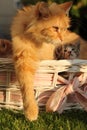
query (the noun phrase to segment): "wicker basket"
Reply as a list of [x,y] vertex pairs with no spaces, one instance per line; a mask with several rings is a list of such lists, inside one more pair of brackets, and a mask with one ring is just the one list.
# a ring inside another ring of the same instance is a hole
[[[63,76],[64,78],[68,77],[68,75],[66,76],[65,77],[64,72],[68,72],[68,74],[71,73],[75,74],[79,72],[87,72],[87,60],[82,60],[77,59],[73,60],[58,60],[60,61],[53,60],[49,60],[43,61],[41,62],[38,70],[36,74],[35,83],[34,81],[35,95],[36,99],[41,109],[43,109],[46,104],[46,102],[51,94],[55,91],[60,87],[61,87],[61,83],[60,85],[57,80],[58,78],[58,74],[64,75]],[[16,78],[14,68],[12,59],[4,58],[0,58],[0,106],[1,108],[5,107],[6,108],[10,108],[18,110],[24,109],[23,108],[22,98],[19,85]],[[64,109],[78,108],[82,108],[77,104],[79,103],[73,102],[69,102],[66,108]],[[37,79],[38,77],[38,81],[37,83]],[[45,92],[45,96],[43,96],[44,94]]]

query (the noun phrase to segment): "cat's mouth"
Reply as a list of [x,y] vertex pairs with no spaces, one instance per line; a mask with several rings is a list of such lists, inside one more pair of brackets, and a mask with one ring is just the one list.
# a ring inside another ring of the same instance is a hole
[[54,36],[50,35],[49,36],[46,32],[45,33],[43,29],[41,32],[41,36],[43,40],[47,43],[50,43],[56,45],[61,45],[62,44],[62,40],[61,39],[57,37],[58,38],[54,38]]
[[55,46],[60,45],[62,45],[62,41],[59,39],[55,39],[55,40],[48,37],[44,37],[45,42],[49,44],[50,42],[50,44],[54,44]]
[[64,54],[64,59],[74,59],[76,57],[72,54]]

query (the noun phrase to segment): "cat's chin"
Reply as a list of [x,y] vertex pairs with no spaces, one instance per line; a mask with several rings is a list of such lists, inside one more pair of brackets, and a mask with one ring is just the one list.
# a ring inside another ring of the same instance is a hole
[[72,56],[74,55],[68,57],[65,59],[69,59],[72,60],[77,58],[77,56]]
[[54,44],[56,46],[62,45],[62,41],[58,40],[56,40],[51,43]]
[[58,39],[59,40],[48,39],[47,38],[45,42],[48,43],[54,44],[55,46],[62,45],[62,41]]

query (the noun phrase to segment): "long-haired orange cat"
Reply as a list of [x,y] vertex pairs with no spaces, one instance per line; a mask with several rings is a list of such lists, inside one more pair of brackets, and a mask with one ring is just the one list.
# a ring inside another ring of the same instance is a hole
[[62,44],[63,38],[66,33],[67,29],[70,25],[70,20],[68,17],[69,10],[72,4],[72,2],[67,2],[59,5],[55,3],[49,5],[43,2],[39,2],[41,3],[38,3],[34,6],[26,7],[28,8],[23,8],[23,10],[19,11],[15,18],[14,18],[11,30],[12,38],[13,55],[15,67],[16,72],[19,83],[20,83],[23,100],[24,112],[26,117],[31,121],[36,120],[38,116],[38,106],[34,96],[34,89],[33,87],[34,77],[37,67],[37,63],[41,60],[50,59],[54,59],[54,51],[56,47]]

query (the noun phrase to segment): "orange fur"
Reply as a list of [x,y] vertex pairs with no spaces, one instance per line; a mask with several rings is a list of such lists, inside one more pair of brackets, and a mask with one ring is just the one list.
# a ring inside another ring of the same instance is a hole
[[54,50],[56,46],[61,45],[65,35],[68,27],[70,26],[69,24],[70,20],[67,15],[70,8],[72,4],[72,2],[67,2],[63,4],[57,5],[59,4],[53,3],[53,4],[49,6],[49,5],[43,2],[39,2],[41,3],[37,3],[35,6],[31,6],[20,11],[18,13],[14,19],[13,22],[11,30],[12,38],[13,55],[14,59],[16,73],[21,87],[21,90],[23,98],[24,109],[25,115],[30,121],[35,120],[37,119],[38,115],[38,108],[37,104],[35,100],[33,86],[33,81],[35,73],[36,70],[38,66],[38,62],[41,60],[49,59],[53,59],[54,57]]

